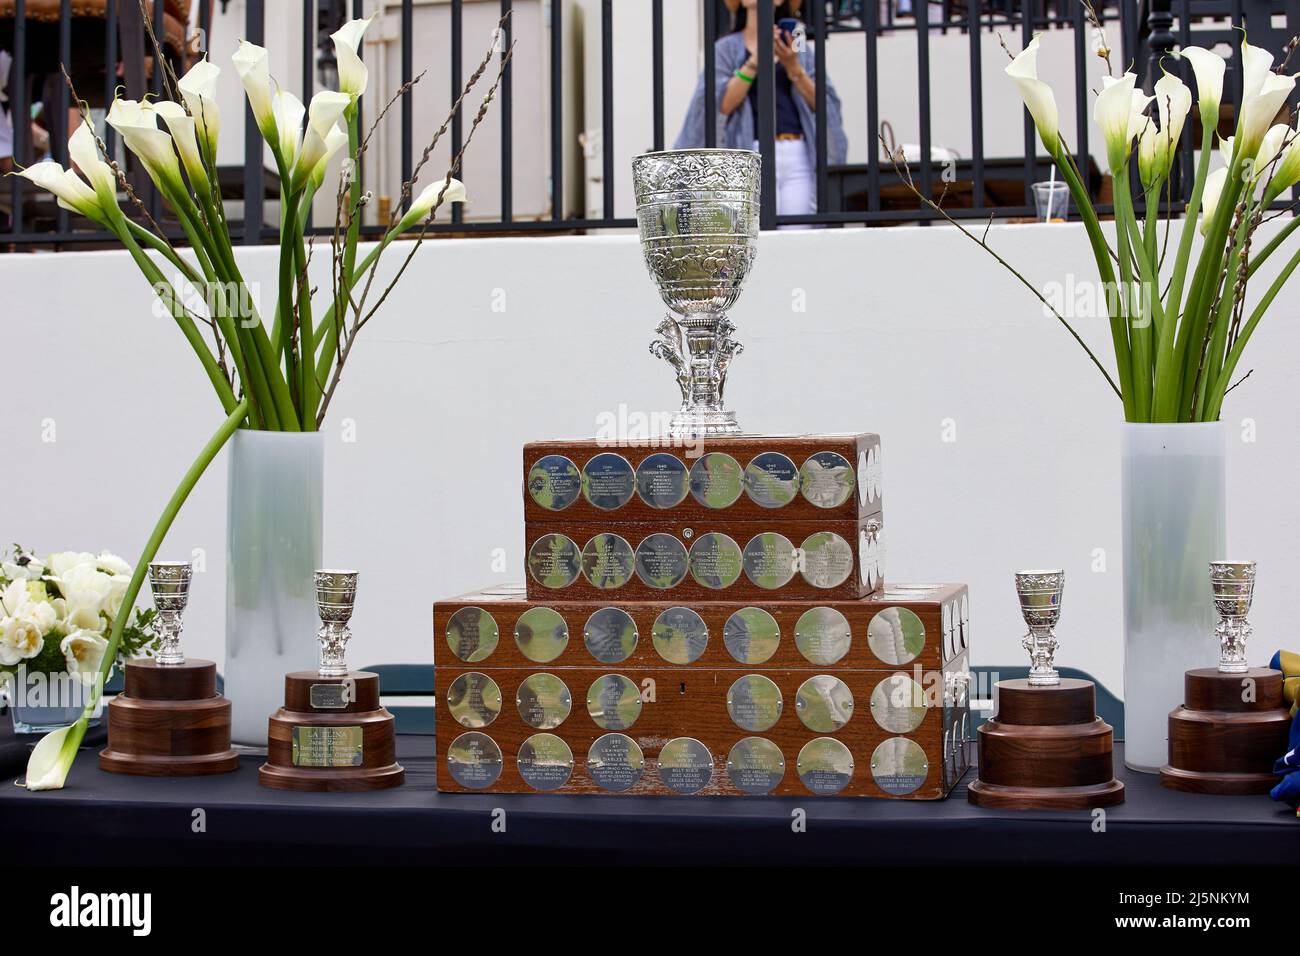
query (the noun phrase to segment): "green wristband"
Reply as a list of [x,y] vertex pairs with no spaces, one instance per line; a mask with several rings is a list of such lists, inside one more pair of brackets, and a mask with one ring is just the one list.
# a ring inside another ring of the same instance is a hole
[[756,76],[749,76],[745,74],[739,69],[734,71],[734,76],[751,85],[755,82]]

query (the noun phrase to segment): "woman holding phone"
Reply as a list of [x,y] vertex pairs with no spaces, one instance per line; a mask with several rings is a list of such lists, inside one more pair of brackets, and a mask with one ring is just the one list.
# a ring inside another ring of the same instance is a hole
[[[848,148],[842,126],[839,100],[833,86],[826,80],[825,117],[816,116],[816,61],[796,29],[802,0],[788,0],[775,6],[777,23],[772,25],[775,65],[773,74],[776,121],[776,146],[777,213],[784,216],[816,212],[816,125],[819,120],[827,124],[828,164],[843,164]],[[736,16],[736,30],[718,39],[715,45],[717,145],[729,148],[757,149],[758,86],[761,81],[757,54],[759,25],[755,14],[758,0],[725,0]],[[696,148],[705,146],[704,80],[702,75],[674,148]]]

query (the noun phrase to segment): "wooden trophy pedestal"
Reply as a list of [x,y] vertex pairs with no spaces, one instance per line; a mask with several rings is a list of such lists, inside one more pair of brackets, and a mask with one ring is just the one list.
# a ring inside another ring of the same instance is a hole
[[404,770],[395,760],[395,718],[380,703],[379,675],[371,672],[350,672],[344,677],[323,677],[313,670],[285,674],[285,705],[269,718],[267,762],[259,769],[259,783],[270,788],[303,791],[364,791],[396,787],[404,783]]
[[[1222,673],[1213,667],[1186,671],[1184,704],[1170,713],[1168,725],[1169,763],[1160,770],[1161,785],[1172,789],[1201,794],[1243,795],[1267,793],[1279,780],[1271,770],[1276,759],[1287,750],[1292,719],[1283,698],[1283,674],[1275,669],[1255,668],[1240,673]],[[1250,688],[1254,700],[1242,700]]]
[[111,772],[153,776],[185,776],[229,772],[238,768],[238,755],[231,748],[231,703],[216,692],[216,663],[189,658],[180,664],[159,665],[155,660],[128,661],[125,667],[125,689],[108,705],[108,742],[98,759],[101,769]]
[[1007,809],[1080,810],[1119,804],[1124,800],[1124,784],[1113,777],[1113,730],[1095,713],[1095,686],[1091,681],[1062,678],[1058,685],[1034,686],[1025,679],[1001,681],[996,686],[997,711],[994,718],[979,727],[979,779],[968,787],[968,800],[977,806]]

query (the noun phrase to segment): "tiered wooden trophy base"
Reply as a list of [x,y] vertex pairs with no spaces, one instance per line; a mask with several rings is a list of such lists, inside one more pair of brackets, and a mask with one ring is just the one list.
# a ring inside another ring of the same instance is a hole
[[363,791],[395,787],[404,783],[404,770],[395,760],[395,718],[380,704],[380,676],[371,672],[351,672],[345,677],[323,677],[312,671],[285,674],[285,705],[269,718],[268,760],[259,770],[259,783],[270,788],[305,791]]
[[1168,715],[1169,764],[1160,770],[1161,784],[1170,788],[1193,793],[1235,795],[1267,793],[1279,779],[1270,771],[1277,757],[1287,750],[1291,717],[1284,703],[1282,672],[1258,667],[1242,673],[1221,673],[1215,668],[1187,670],[1185,677],[1185,703]]
[[979,727],[979,779],[968,788],[969,802],[985,808],[1075,810],[1115,805],[1124,801],[1124,785],[1113,777],[1113,729],[1095,714],[1095,684],[1084,680],[1063,678],[1056,686],[1033,686],[1025,679],[1002,681],[996,685],[998,709],[994,718]]
[[209,660],[187,659],[183,664],[161,665],[152,660],[129,661],[125,666],[125,692],[114,699],[108,706],[108,745],[98,758],[101,769],[111,772],[155,776],[179,776],[213,774],[234,771],[238,765],[238,756],[231,748],[231,703],[216,692],[216,665]]

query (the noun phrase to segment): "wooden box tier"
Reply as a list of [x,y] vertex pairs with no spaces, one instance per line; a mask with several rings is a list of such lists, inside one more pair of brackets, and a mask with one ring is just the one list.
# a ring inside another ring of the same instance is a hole
[[315,671],[285,674],[285,705],[269,718],[267,762],[259,769],[259,783],[270,788],[305,791],[364,791],[398,786],[404,782],[404,769],[395,762],[395,717],[381,705],[379,676],[371,672],[350,672],[344,677],[322,677]]
[[624,523],[563,521],[526,527],[527,594],[534,601],[564,599],[595,601],[618,600],[754,600],[777,599],[855,600],[872,594],[884,585],[885,537],[880,514],[862,519],[731,520],[716,516],[691,526],[665,519]]
[[100,768],[110,772],[154,776],[186,776],[222,773],[238,769],[238,756],[231,747],[231,702],[216,693],[216,663],[192,658],[179,665],[159,665],[152,659],[130,661],[125,665],[124,691],[108,704],[108,738],[106,748],[98,755]]
[[1194,793],[1236,795],[1267,793],[1279,780],[1272,770],[1276,759],[1287,751],[1292,720],[1284,699],[1283,673],[1274,669],[1256,668],[1240,673],[1221,673],[1215,668],[1192,669],[1185,673],[1185,703],[1169,714],[1168,731],[1169,763],[1160,770],[1161,783],[1168,788]]
[[854,522],[882,512],[879,435],[869,433],[831,435],[710,437],[691,444],[623,444],[595,439],[532,442],[523,447],[524,521],[530,526],[556,520],[597,521],[607,525],[667,519],[672,524],[693,525],[720,517],[767,521],[773,518],[821,521],[830,518]]
[[463,664],[506,668],[553,667],[594,667],[625,664],[638,667],[693,666],[704,668],[831,668],[917,668],[933,670],[965,657],[970,632],[968,588],[962,584],[895,585],[873,596],[858,601],[693,601],[683,605],[668,601],[530,602],[519,585],[488,589],[433,604],[434,658],[439,666]]

